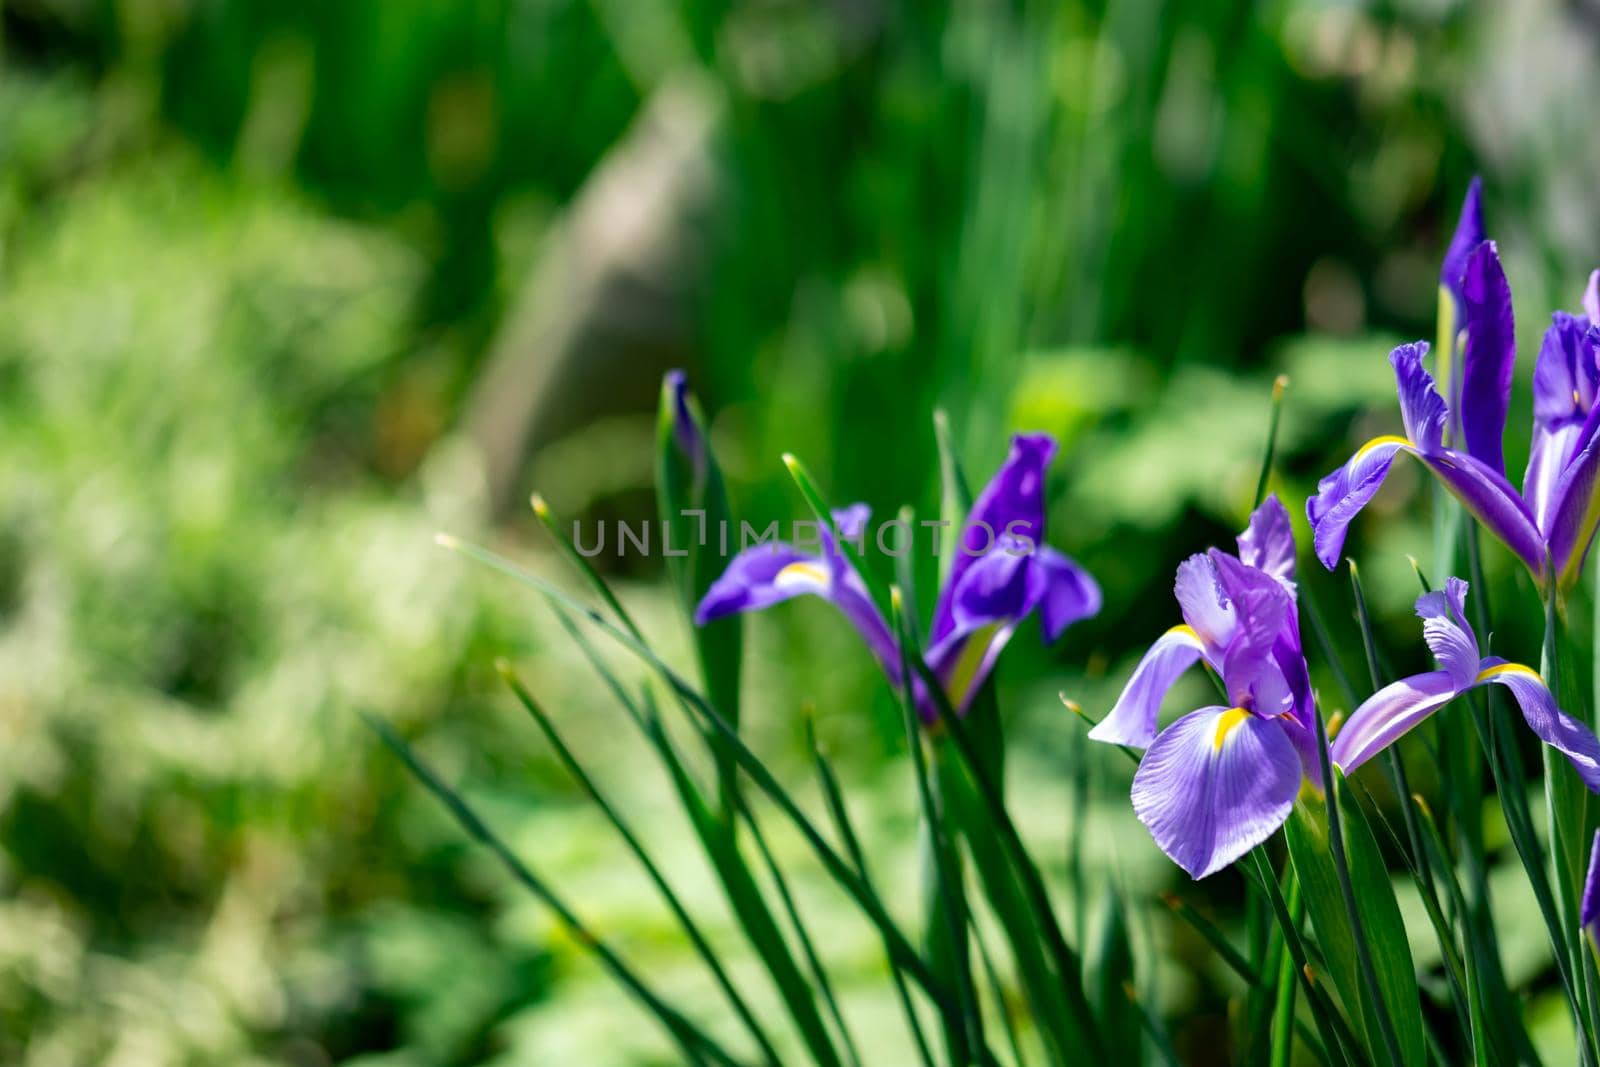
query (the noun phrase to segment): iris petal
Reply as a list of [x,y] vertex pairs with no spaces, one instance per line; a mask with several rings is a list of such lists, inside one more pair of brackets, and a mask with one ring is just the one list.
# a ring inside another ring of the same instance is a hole
[[1247,705],[1264,715],[1275,716],[1291,709],[1293,694],[1279,662],[1277,647],[1294,604],[1289,594],[1276,578],[1214,548],[1209,554],[1222,589],[1237,618],[1237,632],[1224,654],[1221,671],[1230,700]]
[[1319,481],[1317,494],[1307,501],[1307,513],[1313,532],[1314,553],[1328,570],[1336,567],[1350,524],[1381,487],[1396,454],[1402,450],[1415,451],[1404,438],[1389,436],[1374,439],[1358,450],[1344,466]]
[[1582,898],[1580,912],[1580,922],[1594,940],[1597,934],[1596,926],[1600,921],[1600,830],[1597,830],[1591,848],[1591,853]]
[[1208,654],[1219,661],[1223,652],[1233,637],[1236,627],[1235,612],[1223,593],[1213,562],[1205,555],[1195,554],[1178,566],[1174,591],[1185,621],[1204,643]]
[[1457,225],[1441,265],[1440,283],[1459,299],[1462,278],[1470,253],[1486,240],[1481,205],[1481,179],[1474,177],[1464,198]]
[[1330,746],[1331,760],[1348,775],[1459,694],[1450,672],[1440,670],[1411,676],[1385,686],[1357,708],[1344,724]]
[[1177,679],[1202,656],[1202,642],[1191,627],[1182,624],[1169,630],[1151,646],[1139,663],[1113,709],[1088,735],[1093,740],[1142,748],[1148,747],[1156,737],[1159,712],[1162,701]]
[[1270,494],[1251,515],[1245,530],[1237,539],[1239,559],[1246,564],[1264,571],[1282,581],[1289,582],[1294,578],[1296,550],[1288,511],[1275,494]]
[[1515,340],[1511,293],[1493,241],[1485,241],[1468,257],[1461,288],[1467,337],[1463,361],[1463,377],[1458,411],[1467,452],[1495,472],[1504,473],[1503,440],[1515,354]]
[[1553,493],[1548,528],[1549,553],[1562,585],[1570,585],[1578,575],[1600,523],[1600,435],[1593,435],[1571,460],[1562,474]]
[[1042,574],[1044,582],[1043,596],[1038,605],[1043,635],[1047,642],[1054,642],[1069,625],[1099,613],[1103,599],[1099,585],[1085,569],[1069,557],[1046,546],[1041,546],[1033,556],[1032,566]]
[[1164,852],[1195,879],[1203,878],[1230,864],[1271,835],[1287,819],[1301,782],[1301,761],[1278,723],[1237,709],[1210,707],[1186,715],[1160,734],[1143,757],[1133,781],[1132,798],[1135,811]]
[[1446,449],[1442,449],[1419,457],[1471,514],[1523,561],[1535,576],[1542,579],[1545,574],[1545,543],[1531,512],[1521,497],[1502,475],[1471,455]]
[[1019,434],[1014,437],[1008,457],[977,497],[968,515],[945,586],[936,605],[931,636],[936,643],[954,628],[952,596],[968,568],[997,548],[1001,537],[1008,534],[1029,539],[1036,545],[1043,544],[1045,474],[1056,448],[1054,439],[1045,434]]
[[[805,593],[823,594],[827,584],[826,566],[821,557],[800,552],[790,545],[781,542],[751,546],[739,553],[711,586],[697,608],[694,620],[699,626],[734,613],[759,610]],[[808,583],[802,580],[808,574],[814,579]]]
[[1520,707],[1527,724],[1544,743],[1561,752],[1572,764],[1590,791],[1600,792],[1600,741],[1589,728],[1560,710],[1553,696],[1539,674],[1530,668],[1494,657],[1484,659],[1478,682],[1499,684],[1510,690]]
[[[824,552],[820,556],[801,552],[793,546],[782,542],[754,545],[740,552],[707,591],[696,610],[695,621],[699,626],[726,615],[759,610],[803,594],[820,595],[834,604],[850,621],[891,679],[899,679],[899,648],[859,574],[841,553],[831,531],[823,529],[818,532]],[[833,520],[842,537],[851,538],[860,535],[870,514],[866,506],[859,504],[834,511]]]
[[1441,667],[1450,674],[1457,689],[1464,690],[1474,684],[1480,669],[1480,653],[1474,632],[1465,617],[1464,603],[1468,585],[1464,580],[1452,576],[1446,580],[1445,588],[1424,594],[1416,601],[1415,609],[1418,617],[1424,620],[1424,639]]
[[1434,380],[1424,367],[1423,360],[1429,350],[1428,343],[1422,341],[1398,346],[1392,350],[1389,358],[1396,377],[1397,390],[1406,437],[1424,452],[1441,447],[1447,415],[1446,403],[1437,390]]

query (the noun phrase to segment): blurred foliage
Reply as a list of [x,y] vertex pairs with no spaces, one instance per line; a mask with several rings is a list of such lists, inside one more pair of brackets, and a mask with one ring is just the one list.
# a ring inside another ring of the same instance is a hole
[[[971,470],[990,469],[1010,428],[1046,428],[1064,439],[1051,536],[1103,578],[1108,610],[1046,655],[1018,640],[1002,673],[1034,840],[1064,832],[1068,762],[1090,760],[1054,692],[1104,710],[1148,637],[1168,625],[1170,567],[1186,553],[1231,536],[1250,502],[1274,374],[1291,376],[1280,489],[1292,503],[1359,438],[1393,429],[1385,351],[1397,336],[1430,336],[1437,254],[1469,172],[1486,171],[1490,215],[1522,307],[1574,306],[1600,234],[1592,128],[1597,24],[1551,1],[1504,10],[1439,0],[1233,4],[847,3],[572,0],[104,0],[8,0],[0,15],[0,829],[0,1060],[32,1064],[645,1062],[667,1058],[653,1034],[621,1033],[618,995],[420,799],[352,713],[369,708],[416,732],[647,966],[703,984],[660,911],[515,718],[486,664],[509,653],[636,807],[655,811],[663,783],[640,782],[561,637],[515,593],[437,556],[429,535],[489,524],[481,463],[461,430],[488,353],[538,288],[538,258],[663,87],[692,83],[712,103],[706,202],[687,211],[685,284],[670,347],[689,361],[746,516],[800,516],[777,453],[800,453],[835,497],[934,514],[933,407],[948,408]],[[764,752],[795,753],[800,704],[813,703],[891,865],[910,868],[908,789],[895,765],[896,713],[867,661],[822,605],[800,604],[750,624],[749,727]],[[659,366],[590,373],[574,360],[577,429],[518,458],[560,511],[600,517],[649,515],[649,410]],[[1164,945],[1159,982],[1180,1051],[1213,1057],[1229,980],[1163,916],[1136,914],[1135,933]],[[1400,484],[1356,526],[1378,619],[1413,649],[1408,553],[1427,556],[1429,521]],[[1124,766],[1095,752],[1090,826],[1097,862],[1147,899],[1173,875],[1130,824]],[[868,1019],[883,988],[868,930],[833,939],[852,1012]],[[627,560],[646,621],[687,649],[655,571]],[[1341,580],[1313,575],[1352,666],[1360,663]],[[505,519],[488,535],[538,546],[530,520]],[[1542,322],[1523,319],[1522,390]],[[717,910],[702,871],[671,869]],[[1504,641],[1531,657],[1533,630],[1508,626]],[[1522,579],[1492,555],[1497,594]],[[647,404],[612,411],[630,381]],[[626,288],[602,317],[629,320]]]

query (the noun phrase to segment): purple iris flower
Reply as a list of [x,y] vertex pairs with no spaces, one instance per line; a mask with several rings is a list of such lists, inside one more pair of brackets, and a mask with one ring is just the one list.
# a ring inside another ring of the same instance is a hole
[[672,402],[672,431],[674,440],[681,453],[689,460],[697,479],[703,477],[709,456],[709,450],[702,430],[690,406],[691,402],[686,373],[680,369],[672,369],[665,375],[663,385]]
[[[926,657],[929,668],[940,681],[953,707],[964,712],[1019,624],[1037,610],[1045,640],[1052,643],[1072,623],[1098,613],[1102,599],[1098,584],[1079,564],[1044,544],[1044,475],[1057,446],[1047,434],[1015,435],[1009,456],[973,504],[947,578],[937,601]],[[857,504],[833,513],[834,530],[820,529],[821,553],[809,553],[782,542],[753,545],[739,553],[703,598],[694,617],[699,625],[733,613],[758,610],[802,594],[820,595],[831,602],[851,621],[893,683],[901,685],[899,645],[858,573],[837,542],[864,538],[870,513],[866,505]],[[936,704],[917,686],[919,713],[930,723],[937,718]]]
[[1443,589],[1424,594],[1416,601],[1416,613],[1424,620],[1423,635],[1440,669],[1401,679],[1379,690],[1352,713],[1332,743],[1330,757],[1346,774],[1353,771],[1459,695],[1485,684],[1499,684],[1510,690],[1531,730],[1543,741],[1566,756],[1591,791],[1600,792],[1600,742],[1589,728],[1561,711],[1538,671],[1496,656],[1482,657],[1474,631],[1463,614],[1468,583],[1452,576]]
[[1456,371],[1452,317],[1442,331],[1451,350],[1438,354],[1444,396],[1422,364],[1429,347],[1422,342],[1398,346],[1389,356],[1397,381],[1404,435],[1381,435],[1363,445],[1343,467],[1322,479],[1307,506],[1317,557],[1330,569],[1336,566],[1350,522],[1377,492],[1398,452],[1416,456],[1474,516],[1526,564],[1540,584],[1567,586],[1576,578],[1600,520],[1596,483],[1600,470],[1600,414],[1594,407],[1600,388],[1600,299],[1596,272],[1584,298],[1586,316],[1557,312],[1543,340],[1534,373],[1534,430],[1529,462],[1520,493],[1507,479],[1502,443],[1516,354],[1511,293],[1493,241],[1481,241],[1464,257],[1460,248],[1482,233],[1474,188],[1446,262],[1446,273],[1462,263],[1447,306],[1458,309],[1467,340]]
[[[1215,549],[1191,557],[1178,567],[1174,591],[1185,621],[1159,638],[1140,662],[1113,710],[1088,735],[1095,740],[1147,749],[1133,778],[1133,809],[1165,853],[1197,880],[1213,874],[1268,838],[1288,817],[1304,777],[1320,783],[1315,744],[1314,703],[1301,644],[1294,581],[1295,548],[1288,513],[1276,496],[1268,496],[1237,540],[1238,556]],[[1156,732],[1161,701],[1178,677],[1198,660],[1220,676],[1228,704],[1203,707]]]
[[[1475,177],[1469,186],[1452,239],[1441,264],[1438,333],[1439,350],[1437,354],[1441,395],[1446,396],[1451,413],[1459,411],[1462,371],[1458,331],[1465,318],[1466,304],[1462,283],[1468,260],[1477,247],[1486,240],[1481,205],[1481,180]],[[1452,440],[1459,439],[1461,428],[1453,414],[1448,431]]]

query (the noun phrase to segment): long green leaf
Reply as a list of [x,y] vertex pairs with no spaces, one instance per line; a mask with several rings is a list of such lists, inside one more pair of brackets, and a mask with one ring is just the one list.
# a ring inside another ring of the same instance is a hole
[[550,602],[580,616],[644,663],[699,716],[701,722],[717,732],[728,746],[741,770],[773,801],[806,840],[832,879],[844,889],[885,937],[891,951],[905,971],[945,1011],[955,1010],[951,996],[904,936],[877,897],[823,837],[765,765],[740,739],[737,732],[699,692],[648,646],[547,581],[492,552],[442,533],[436,539],[439,544],[489,567],[525,585]]
[[780,1057],[751,1009],[732,981],[718,956],[631,826],[584,769],[542,706],[538,704],[507,662],[501,661],[498,665],[501,674],[519,701],[536,723],[565,769],[611,824],[661,895],[698,954],[712,972],[713,976],[769,1064],[778,1067]]
[[554,913],[575,941],[596,957],[605,969],[663,1024],[685,1055],[694,1063],[715,1062],[730,1067],[738,1067],[738,1061],[651,988],[609,946],[583,922],[559,894],[514,853],[460,794],[444,783],[443,779],[415,753],[409,744],[385,722],[363,714],[365,721],[426,789],[436,797],[468,835],[490,850],[516,881],[535,895]]
[[[1286,825],[1286,837],[1309,915],[1341,998],[1365,1039],[1369,1055],[1378,1063],[1401,1061],[1408,1067],[1422,1067],[1427,1058],[1418,987],[1400,912],[1384,862],[1362,811],[1344,791],[1335,789],[1341,800],[1340,820],[1348,877],[1361,930],[1352,929],[1347,890],[1335,863],[1327,803],[1323,797],[1303,793]],[[1371,971],[1363,964],[1360,935],[1364,936]],[[1386,1014],[1393,1026],[1389,1036],[1384,1036],[1382,1020]],[[1376,985],[1377,1003],[1370,995],[1371,986]]]

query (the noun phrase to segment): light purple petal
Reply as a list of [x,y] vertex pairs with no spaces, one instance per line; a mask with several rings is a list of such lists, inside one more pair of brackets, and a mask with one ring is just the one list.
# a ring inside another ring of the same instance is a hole
[[1208,655],[1220,662],[1221,656],[1234,634],[1236,623],[1234,611],[1223,594],[1214,563],[1205,555],[1195,554],[1178,566],[1174,591],[1185,621],[1195,632],[1204,644]]
[[1246,564],[1264,571],[1284,582],[1292,582],[1295,570],[1296,550],[1288,511],[1275,494],[1270,494],[1251,515],[1246,528],[1237,539],[1239,558]]
[[1045,530],[1044,515],[1045,474],[1056,448],[1055,440],[1047,434],[1019,434],[1014,436],[1009,456],[974,501],[952,559],[950,573],[936,605],[931,636],[936,643],[954,628],[952,596],[968,568],[978,559],[997,549],[1003,535],[1026,538],[1036,545],[1043,544]]
[[1578,446],[1583,437],[1584,425],[1578,422],[1566,422],[1552,430],[1536,423],[1533,429],[1529,460],[1523,481],[1523,495],[1542,534],[1548,538],[1553,532],[1561,480],[1579,451]]
[[1177,679],[1201,657],[1203,645],[1190,626],[1182,625],[1168,630],[1145,653],[1112,710],[1087,734],[1093,740],[1142,748],[1148,747],[1156,737],[1159,712],[1163,699]]
[[1350,523],[1380,489],[1398,451],[1415,451],[1407,440],[1394,436],[1374,438],[1361,447],[1344,466],[1319,480],[1317,494],[1307,500],[1307,513],[1313,532],[1313,546],[1316,557],[1331,571],[1337,565]]
[[1291,710],[1294,695],[1278,659],[1277,648],[1294,602],[1278,579],[1214,548],[1208,555],[1214,566],[1224,595],[1233,608],[1237,622],[1235,635],[1224,653],[1221,673],[1230,700],[1264,715],[1275,716]]
[[1465,440],[1465,451],[1499,474],[1504,474],[1503,439],[1515,354],[1515,339],[1511,293],[1493,241],[1485,241],[1469,256],[1462,280],[1463,324],[1467,337],[1463,361],[1463,376],[1458,413]]
[[1456,696],[1458,691],[1450,672],[1434,671],[1405,678],[1384,687],[1359,706],[1339,730],[1330,747],[1331,760],[1347,774],[1351,773]]
[[1499,684],[1510,690],[1517,701],[1529,727],[1544,743],[1561,752],[1572,764],[1590,791],[1600,792],[1600,741],[1589,728],[1559,709],[1553,696],[1538,673],[1525,666],[1490,657],[1483,661],[1483,669],[1479,676],[1480,683]]
[[1486,238],[1481,207],[1481,179],[1474,176],[1464,198],[1457,225],[1441,265],[1440,283],[1459,299],[1462,278],[1469,256]]
[[1302,780],[1300,758],[1277,722],[1234,709],[1211,707],[1186,715],[1160,734],[1142,758],[1132,785],[1133,808],[1163,851],[1194,878],[1201,879],[1230,864],[1270,836],[1287,819]]
[[1040,546],[1033,557],[1032,566],[1044,577],[1044,594],[1038,605],[1043,636],[1047,642],[1055,642],[1069,625],[1099,613],[1103,600],[1100,588],[1090,573],[1069,557],[1047,546]]
[[1443,670],[1450,674],[1457,690],[1464,690],[1474,684],[1480,669],[1481,657],[1475,635],[1466,618],[1464,604],[1468,583],[1456,577],[1448,577],[1444,589],[1432,591],[1419,597],[1415,606],[1416,613],[1424,622],[1424,639]]
[[1433,378],[1424,367],[1423,360],[1429,349],[1427,342],[1420,341],[1398,346],[1390,353],[1390,362],[1396,376],[1397,390],[1406,437],[1420,450],[1427,451],[1441,447],[1447,416],[1446,403],[1438,392]]
[[1600,325],[1600,270],[1591,271],[1591,274],[1582,301],[1585,312],[1591,324]]

